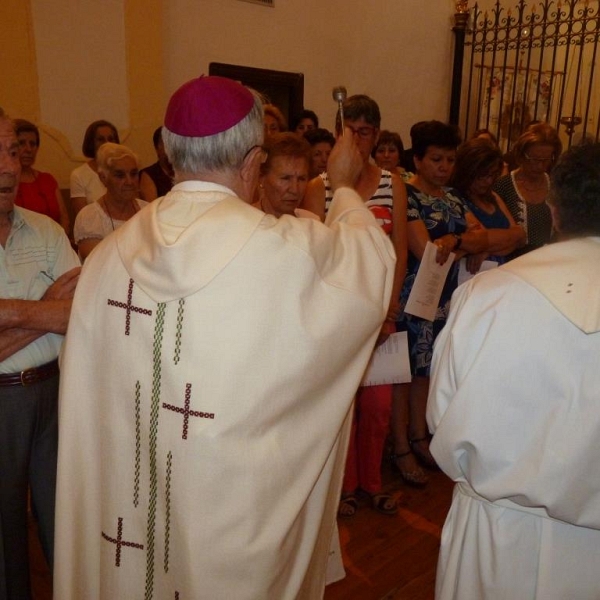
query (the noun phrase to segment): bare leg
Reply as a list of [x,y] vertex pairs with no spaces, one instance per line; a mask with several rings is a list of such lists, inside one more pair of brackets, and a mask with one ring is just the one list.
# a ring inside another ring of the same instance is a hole
[[418,460],[425,466],[432,468],[437,468],[435,461],[429,450],[429,433],[426,418],[426,410],[429,387],[429,377],[421,376],[415,376],[411,384],[409,400],[410,413],[409,426],[408,430],[411,443],[411,447]]
[[415,376],[410,386],[409,407],[410,405],[410,419],[408,431],[411,440],[427,437],[429,433],[426,421],[426,407],[429,388],[429,377],[419,376]]
[[393,463],[398,469],[402,477],[407,483],[418,486],[426,485],[427,481],[427,477],[417,462],[411,450],[408,437],[409,423],[409,400],[411,392],[411,383],[393,385],[393,392],[392,415],[391,423],[394,448],[392,458]]

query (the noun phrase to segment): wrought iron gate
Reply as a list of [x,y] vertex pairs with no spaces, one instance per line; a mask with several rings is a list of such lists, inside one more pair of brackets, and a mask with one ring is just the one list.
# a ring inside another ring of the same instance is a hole
[[[545,121],[558,128],[565,147],[585,141],[599,140],[600,132],[600,69],[597,64],[600,35],[600,8],[598,0],[538,0],[534,2],[519,0],[514,8],[504,8],[498,0],[490,11],[484,11],[477,5],[459,20],[457,16],[455,53],[462,54],[462,62],[457,69],[457,55],[455,62],[451,119],[458,123],[467,137],[479,128],[489,129],[497,138],[506,151],[531,121]],[[464,47],[459,47],[463,37]]]

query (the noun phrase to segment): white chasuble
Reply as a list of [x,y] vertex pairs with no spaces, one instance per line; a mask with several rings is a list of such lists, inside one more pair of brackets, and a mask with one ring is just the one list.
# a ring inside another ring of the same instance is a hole
[[443,600],[597,600],[600,596],[600,238],[584,238],[553,244],[520,257],[459,287],[453,297],[450,317],[435,346],[427,418],[434,435],[431,450],[441,468],[456,482],[453,502],[444,527],[436,586],[436,598]]
[[315,599],[321,598],[343,467],[349,409],[387,310],[393,277],[394,250],[358,196],[349,189],[339,190],[329,226],[307,219],[269,217],[242,202],[224,187],[197,182],[179,183],[168,196],[147,206],[95,249],[85,264],[76,293],[61,366],[60,431],[54,597],[61,600]]

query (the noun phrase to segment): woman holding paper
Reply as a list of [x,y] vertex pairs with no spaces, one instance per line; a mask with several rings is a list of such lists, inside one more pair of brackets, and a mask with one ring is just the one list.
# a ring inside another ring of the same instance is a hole
[[458,260],[465,255],[485,252],[488,247],[488,234],[469,211],[459,193],[447,186],[453,171],[460,136],[456,127],[436,121],[416,123],[411,130],[412,145],[416,172],[407,184],[408,201],[407,232],[409,253],[407,274],[401,296],[401,303],[405,308],[428,243],[433,241],[436,263],[444,265],[452,252],[454,261],[450,268],[432,321],[402,312],[397,324],[399,330],[407,330],[411,365],[412,383],[394,385],[394,399],[392,413],[392,428],[394,440],[394,451],[390,458],[408,484],[423,485],[426,479],[418,464],[436,469],[435,462],[429,451],[429,436],[425,416],[433,342],[445,323],[448,313],[451,295],[457,286]]
[[[345,135],[352,135],[363,160],[363,166],[354,187],[393,242],[397,257],[396,271],[388,315],[382,331],[382,339],[395,331],[395,323],[399,310],[399,296],[406,270],[407,249],[406,236],[406,193],[404,184],[398,176],[381,169],[370,161],[371,153],[377,142],[380,133],[381,115],[377,103],[370,97],[360,94],[347,97],[343,103],[345,122]],[[385,442],[389,429],[392,399],[391,384],[358,388],[355,404],[355,411],[338,514],[344,517],[353,517],[359,506],[359,493],[366,493],[370,506],[378,512],[388,515],[397,514],[399,504],[393,497],[382,490],[381,465]],[[333,196],[327,173],[323,173],[308,183],[303,207],[324,218]],[[338,114],[338,134],[341,122]]]

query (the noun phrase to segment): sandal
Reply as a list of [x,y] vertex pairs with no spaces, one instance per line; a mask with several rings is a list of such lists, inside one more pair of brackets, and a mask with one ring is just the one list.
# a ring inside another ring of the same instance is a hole
[[440,470],[433,456],[430,451],[429,446],[430,436],[426,436],[419,438],[409,440],[410,447],[419,462],[424,466],[432,470]]
[[398,503],[394,497],[386,493],[378,493],[376,494],[370,494],[373,509],[378,512],[385,515],[392,516],[397,515],[399,508]]
[[354,516],[358,508],[358,500],[354,494],[350,494],[342,496],[338,508],[338,517],[343,517],[348,518]]
[[412,451],[408,451],[403,453],[395,453],[388,456],[392,464],[398,471],[405,483],[411,486],[422,488],[428,483],[429,479],[423,470],[416,462],[413,457],[409,468],[406,468],[407,461],[398,461],[407,457],[412,457]]

